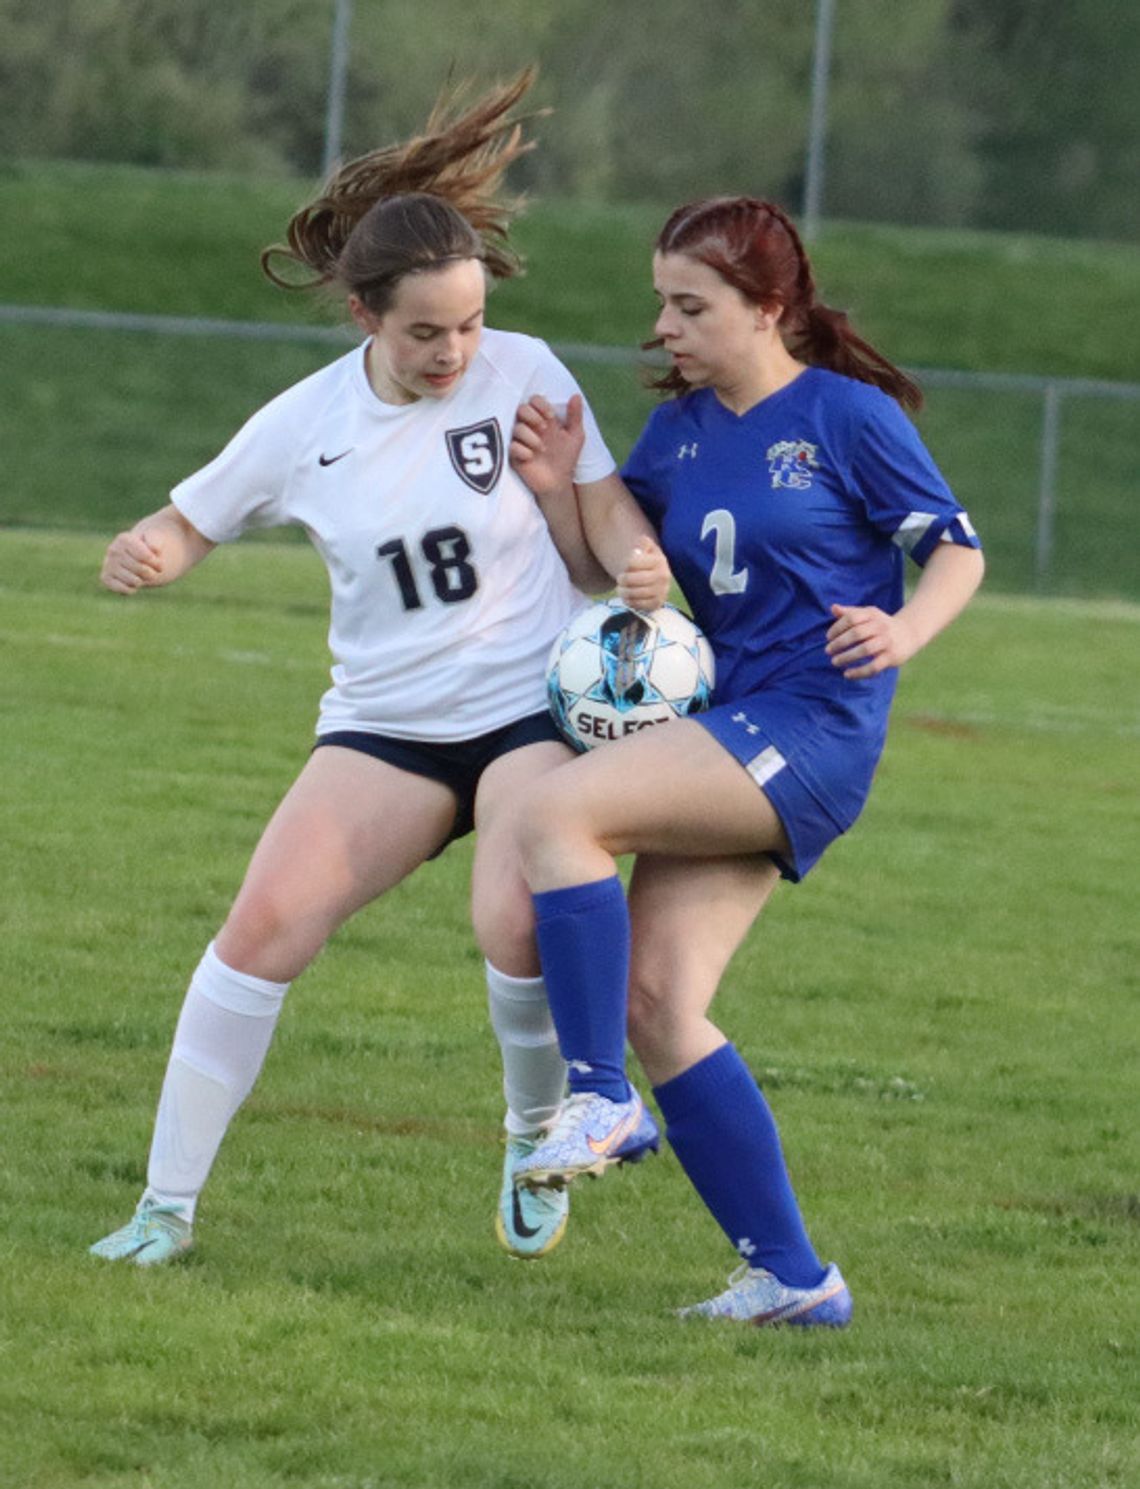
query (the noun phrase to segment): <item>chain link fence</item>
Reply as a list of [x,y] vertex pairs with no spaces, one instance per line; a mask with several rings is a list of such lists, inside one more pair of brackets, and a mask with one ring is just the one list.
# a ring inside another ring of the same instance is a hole
[[[1140,574],[1134,561],[1136,526],[1130,485],[1140,384],[912,367],[928,394],[921,429],[960,498],[972,513],[987,546],[990,585],[999,590],[1140,597]],[[203,386],[211,384],[211,344],[241,342],[255,349],[275,345],[284,363],[257,358],[268,396],[276,377],[283,384],[351,345],[351,332],[341,328],[14,305],[0,306],[0,326],[38,328],[72,344],[74,336],[131,338],[130,376],[146,378],[162,344],[197,342],[195,353],[178,352],[180,386],[192,385],[195,366]],[[576,343],[555,345],[591,398],[619,459],[644,413],[634,369],[640,356],[631,348]],[[149,432],[132,430],[129,401],[103,400],[88,458],[90,481],[115,482],[113,471],[97,472],[102,451],[111,451],[121,473],[125,449],[143,455]],[[193,449],[212,452],[215,426],[229,434],[238,416],[227,411],[219,424],[210,399],[185,396],[169,420]],[[24,477],[29,512],[9,511],[9,522],[68,516],[59,495]],[[90,522],[123,520],[96,501],[86,507]],[[51,343],[37,337],[33,355],[54,359]],[[44,368],[48,379],[65,377],[61,366]],[[153,501],[154,491],[139,494],[138,509]],[[156,369],[152,381],[161,384],[169,378]]]
[[[47,8],[0,0],[0,55],[21,59],[5,76],[9,106],[0,122],[0,161],[76,160],[294,181],[422,125],[425,105],[449,77],[499,78],[538,58],[542,69],[531,103],[555,108],[538,131],[542,147],[517,163],[521,188],[606,210],[727,191],[774,196],[800,215],[806,237],[825,246],[830,221],[986,230],[1129,242],[1135,231],[1140,138],[1127,90],[1111,83],[1140,58],[1140,9],[1102,0],[1053,7],[998,0],[883,0],[874,7],[836,0],[731,0],[703,9],[680,0],[582,0],[568,8],[508,0],[481,9],[461,0],[411,6],[384,0],[258,0],[223,8],[211,0],[56,0]],[[0,522],[101,527],[153,504],[155,488],[209,456],[262,394],[265,398],[348,343],[342,330],[233,319],[55,308],[38,302],[69,300],[68,265],[43,284],[25,270],[37,243],[34,224],[19,250],[0,250],[0,299],[0,324],[10,376],[3,382],[11,440]],[[910,359],[1104,373],[1094,377],[911,367],[929,394],[920,429],[986,541],[990,586],[1012,591],[1140,597],[1136,495],[1138,383],[1133,360],[1081,356],[1066,328],[1047,348],[1018,360],[993,356],[993,342],[954,348],[929,337]],[[564,343],[557,348],[585,386],[618,457],[628,448],[651,402],[638,388],[633,348]],[[906,302],[912,318],[955,314],[953,278],[972,266],[923,263],[943,304]],[[1085,321],[1113,320],[1136,276],[1121,273],[1117,301],[1103,300]],[[134,418],[131,402],[144,383],[153,417]],[[858,270],[890,274],[869,249]],[[1034,322],[1017,301],[1006,325]],[[82,258],[82,217],[68,229]]]

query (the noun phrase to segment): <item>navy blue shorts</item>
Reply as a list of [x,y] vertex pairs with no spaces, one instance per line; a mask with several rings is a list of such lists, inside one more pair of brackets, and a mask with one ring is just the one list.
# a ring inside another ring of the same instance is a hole
[[365,731],[335,731],[318,737],[313,748],[334,745],[358,751],[410,772],[442,783],[452,790],[457,799],[456,819],[450,834],[438,853],[449,843],[473,831],[475,794],[482,774],[498,758],[524,746],[547,740],[565,744],[549,713],[545,710],[470,740],[451,742],[427,742],[398,739]]
[[872,733],[859,720],[819,698],[795,696],[773,689],[750,694],[694,716],[748,772],[779,815],[791,848],[791,862],[776,854],[770,855],[784,877],[796,883],[809,872],[829,845],[853,824],[865,804],[885,738],[885,727]]

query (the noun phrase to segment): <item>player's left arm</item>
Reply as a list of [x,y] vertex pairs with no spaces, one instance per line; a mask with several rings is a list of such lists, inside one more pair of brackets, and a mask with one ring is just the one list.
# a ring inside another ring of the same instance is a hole
[[861,679],[904,664],[959,615],[978,588],[984,574],[984,559],[980,549],[952,543],[937,544],[927,559],[910,599],[893,616],[875,607],[832,604],[833,622],[827,633],[826,649],[833,665],[843,670],[844,678]]

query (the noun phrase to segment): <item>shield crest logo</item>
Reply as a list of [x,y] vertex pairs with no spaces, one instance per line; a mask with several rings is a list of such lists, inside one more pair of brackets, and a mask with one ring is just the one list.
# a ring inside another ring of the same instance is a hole
[[446,432],[447,447],[453,467],[466,484],[482,494],[490,493],[500,476],[503,462],[503,442],[497,419],[491,418],[475,424]]

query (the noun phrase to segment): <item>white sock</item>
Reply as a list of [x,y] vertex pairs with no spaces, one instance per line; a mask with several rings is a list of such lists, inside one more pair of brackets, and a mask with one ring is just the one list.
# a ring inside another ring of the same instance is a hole
[[220,961],[211,942],[193,976],[181,1012],[161,1094],[149,1158],[147,1196],[157,1203],[176,1206],[192,1222],[197,1198],[205,1182],[229,1122],[251,1090],[265,1058],[289,983],[274,983],[235,971]]
[[491,1021],[502,1053],[507,1110],[504,1126],[512,1136],[530,1136],[556,1113],[564,1096],[567,1068],[560,1052],[542,978],[514,978],[485,963]]

